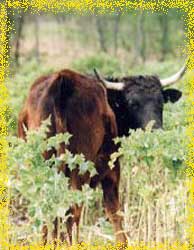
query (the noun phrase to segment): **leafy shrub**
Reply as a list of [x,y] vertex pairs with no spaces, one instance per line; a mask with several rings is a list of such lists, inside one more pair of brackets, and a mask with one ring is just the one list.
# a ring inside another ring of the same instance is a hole
[[106,54],[102,53],[100,53],[100,54],[88,57],[84,59],[80,59],[74,62],[72,66],[77,70],[86,73],[93,73],[93,69],[95,68],[97,69],[104,74],[109,75],[114,75],[116,71],[117,72],[120,72],[121,70],[120,64],[118,60]]
[[86,185],[84,186],[82,191],[77,191],[69,189],[69,183],[68,178],[65,177],[63,173],[58,171],[58,167],[62,163],[66,162],[71,170],[79,166],[80,174],[84,174],[86,171],[90,171],[91,175],[95,174],[95,169],[93,163],[86,161],[83,155],[74,155],[67,150],[59,157],[52,156],[49,160],[44,160],[42,153],[53,148],[58,148],[63,141],[67,146],[70,136],[68,133],[62,134],[58,134],[54,137],[46,138],[46,132],[48,132],[48,128],[49,122],[45,120],[39,130],[27,131],[27,140],[26,142],[22,139],[14,137],[9,138],[11,145],[9,156],[10,177],[10,181],[12,185],[11,195],[13,200],[22,198],[26,202],[22,205],[27,207],[27,216],[33,232],[38,233],[45,222],[52,231],[52,223],[57,216],[66,218],[66,212],[72,204],[80,204],[83,202],[88,203],[94,198],[92,190]]
[[[151,133],[151,125],[148,125],[146,132],[140,129],[130,131],[130,137],[117,138],[115,141],[121,145],[117,153],[112,154],[111,166],[116,158],[120,157],[122,176],[121,195],[124,206],[125,230],[133,233],[133,239],[149,241],[155,240],[159,241],[167,239],[177,240],[180,237],[185,237],[182,230],[185,218],[186,189],[184,185],[184,164],[186,157],[185,148],[187,144],[185,136],[185,128],[181,126],[167,131],[161,130],[157,130]],[[167,216],[168,220],[166,221]]]
[[173,104],[169,103],[168,103],[164,105],[163,120],[163,126],[164,130],[167,130],[178,129],[181,127],[187,127],[189,124],[187,117],[186,111],[189,109],[188,104],[186,101],[186,99],[184,95],[178,102]]

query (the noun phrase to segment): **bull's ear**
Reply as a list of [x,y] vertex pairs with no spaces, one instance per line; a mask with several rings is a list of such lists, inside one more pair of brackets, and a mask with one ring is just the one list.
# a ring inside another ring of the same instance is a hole
[[62,74],[58,74],[52,81],[50,86],[49,89],[49,96],[51,96],[54,100],[55,104],[58,106],[63,106],[64,108],[64,105],[67,101],[69,97],[73,94],[74,89],[74,85],[72,80],[64,75]]
[[170,102],[174,103],[178,101],[181,97],[182,96],[182,92],[178,90],[174,89],[167,89],[162,91],[164,99],[164,101],[165,103],[170,101]]

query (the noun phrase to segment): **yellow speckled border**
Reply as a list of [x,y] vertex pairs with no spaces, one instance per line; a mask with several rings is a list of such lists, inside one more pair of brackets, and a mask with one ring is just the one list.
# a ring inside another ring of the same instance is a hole
[[[47,12],[49,11],[55,13],[68,11],[81,14],[87,12],[94,13],[108,13],[120,10],[125,11],[132,9],[140,9],[152,11],[161,11],[166,12],[168,9],[173,8],[181,9],[186,15],[187,32],[186,33],[187,41],[186,48],[187,52],[190,56],[189,69],[194,69],[194,58],[193,54],[194,48],[194,0],[157,0],[153,1],[135,0],[131,1],[119,0],[67,0],[33,0],[29,1],[25,0],[15,1],[8,0],[0,3],[0,86],[0,198],[0,250],[14,250],[19,249],[24,250],[31,249],[55,249],[51,246],[45,246],[45,247],[36,245],[28,246],[10,246],[8,239],[9,226],[8,223],[8,216],[9,212],[8,207],[7,188],[8,180],[7,157],[8,145],[6,141],[7,129],[5,114],[7,107],[7,99],[8,97],[5,84],[5,77],[8,71],[8,58],[7,56],[8,44],[6,40],[6,32],[10,27],[7,21],[7,13],[10,7],[18,9],[30,9],[33,13],[41,11]],[[186,243],[177,242],[165,243],[154,243],[147,247],[143,242],[139,245],[128,246],[127,250],[135,249],[138,250],[163,250],[167,249],[174,250],[185,250],[194,249],[194,168],[193,155],[194,145],[193,141],[194,137],[193,130],[194,125],[193,120],[194,108],[193,106],[194,80],[190,79],[190,94],[188,100],[190,103],[190,109],[187,117],[190,121],[190,125],[187,131],[190,139],[190,143],[188,149],[187,167],[188,183],[188,200],[187,207],[188,214],[187,221],[188,221],[186,230],[189,241]],[[64,246],[57,247],[57,249],[87,250],[120,249],[119,245],[113,246],[109,245],[105,246],[94,246],[83,243],[80,245],[73,246],[68,248]]]

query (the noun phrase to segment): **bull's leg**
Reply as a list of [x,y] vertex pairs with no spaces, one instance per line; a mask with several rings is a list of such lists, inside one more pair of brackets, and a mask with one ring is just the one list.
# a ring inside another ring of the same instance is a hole
[[[62,218],[57,217],[57,219],[56,217],[53,223],[54,228],[53,231],[52,231],[50,236],[51,236],[54,243],[56,243],[56,240],[61,240],[59,241],[64,242],[66,240],[65,233],[60,231],[59,228],[60,224],[58,223],[62,223]],[[49,240],[51,240],[48,236],[49,234],[47,225],[44,225],[42,229],[42,236],[43,244],[45,245],[47,244]]]
[[62,222],[62,218],[58,217],[56,217],[53,223],[54,225],[54,230],[52,232],[52,238],[54,242],[56,239],[62,241],[60,242],[64,242],[66,240],[65,237],[65,233],[63,232],[59,229],[60,225]]
[[[66,214],[68,217],[66,223],[68,238],[66,237],[64,232],[59,232],[59,223],[62,223],[62,218],[56,218],[54,222],[54,229],[52,232],[52,238],[54,242],[57,238],[62,242],[66,241],[67,243],[72,244],[73,240],[73,231],[74,227],[76,229],[75,234],[75,238],[76,242],[79,242],[79,224],[82,210],[82,206],[74,205],[68,210]],[[46,225],[45,224],[42,230],[43,238],[43,243],[45,246],[48,240],[48,229]]]
[[[70,244],[72,244],[73,240],[73,232],[74,228],[76,229],[75,234],[75,238],[76,242],[79,242],[79,225],[82,209],[82,207],[84,206],[75,204],[68,210],[66,214],[68,218],[67,219],[66,224],[67,228],[68,240],[65,236],[64,232],[59,232],[59,223],[62,223],[62,218],[56,218],[54,222],[54,229],[52,233],[52,237],[54,241],[58,238],[62,242],[66,241]],[[78,169],[74,170],[70,173],[70,185],[73,190],[81,190],[82,182],[81,178],[78,174]],[[43,235],[43,240],[44,244],[46,244],[48,239],[48,230],[46,226],[45,225],[42,231]],[[89,178],[89,174],[86,174],[83,178],[85,177],[85,181]]]
[[68,214],[69,216],[66,223],[67,227],[67,230],[69,238],[69,243],[72,244],[73,242],[73,232],[75,227],[75,238],[76,242],[79,242],[79,226],[82,209],[82,206],[79,206],[76,204],[69,209]]
[[[82,207],[84,206],[75,204],[69,209],[68,213],[69,217],[68,217],[66,225],[67,225],[67,230],[70,244],[72,244],[73,238],[73,234],[74,228],[76,229],[75,234],[75,238],[76,242],[79,242],[79,226],[82,209]],[[71,172],[70,177],[70,185],[73,190],[81,190],[83,184],[88,182],[89,180],[89,173],[87,173],[81,177],[79,175],[79,170],[77,169],[75,169]]]
[[48,228],[45,224],[42,229],[42,240],[44,245],[48,244],[47,243],[48,237]]
[[118,192],[119,184],[119,177],[114,169],[112,170],[111,170],[109,174],[101,181],[103,190],[103,194],[105,210],[108,217],[113,226],[117,242],[121,242],[127,244],[127,238],[123,230],[122,225],[122,216],[118,214],[120,208],[119,199],[119,190]]

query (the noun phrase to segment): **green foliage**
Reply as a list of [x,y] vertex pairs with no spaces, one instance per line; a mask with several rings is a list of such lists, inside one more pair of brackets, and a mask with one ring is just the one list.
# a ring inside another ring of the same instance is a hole
[[114,75],[116,70],[116,72],[120,72],[121,70],[119,61],[115,58],[112,58],[112,57],[108,55],[103,53],[99,53],[98,55],[94,55],[89,57],[84,58],[86,59],[81,59],[74,62],[72,66],[77,70],[82,72],[89,73],[87,72],[93,73],[93,69],[95,68],[99,70],[105,74],[110,75]]
[[[158,241],[168,239],[173,240],[186,237],[180,229],[184,227],[185,219],[185,203],[186,199],[185,176],[184,172],[185,170],[186,150],[187,142],[185,134],[185,127],[179,124],[171,124],[171,128],[168,127],[168,130],[160,130],[151,131],[152,124],[150,123],[145,131],[139,129],[130,131],[130,136],[119,138],[115,140],[120,146],[119,150],[111,156],[110,166],[113,166],[113,162],[120,156],[121,170],[121,176],[122,182],[120,191],[125,210],[124,216],[125,220],[125,231],[135,232],[133,238],[135,241],[143,238],[149,241],[156,239]],[[131,225],[129,221],[135,221]],[[153,229],[157,226],[157,230]],[[177,225],[181,225],[179,228]]]
[[189,107],[188,108],[188,104],[186,101],[185,97],[183,96],[178,102],[173,104],[171,103],[169,103],[165,104],[163,114],[163,126],[164,130],[175,130],[173,131],[180,129],[180,127],[184,127],[186,128],[189,124],[187,118],[187,111]]
[[91,175],[95,173],[94,164],[86,161],[83,155],[74,155],[66,149],[63,155],[57,157],[53,155],[49,160],[45,160],[42,153],[54,148],[57,149],[61,143],[68,145],[69,138],[71,137],[68,133],[62,134],[58,134],[55,136],[47,139],[46,134],[48,130],[49,121],[44,121],[39,130],[27,131],[26,143],[23,139],[12,137],[9,138],[10,144],[9,160],[10,174],[10,180],[12,184],[12,189],[11,191],[12,199],[19,199],[21,196],[27,203],[28,216],[31,226],[35,232],[39,232],[44,222],[52,229],[52,223],[56,216],[66,218],[66,212],[72,204],[80,204],[84,202],[88,204],[93,198],[93,193],[89,186],[85,185],[82,191],[76,191],[69,188],[69,179],[64,176],[63,172],[59,172],[58,168],[62,163],[68,164],[69,168],[72,170],[79,167],[81,175],[91,170]]
[[[122,157],[122,166],[124,171],[130,171],[135,165],[142,170],[148,171],[149,173],[153,173],[153,178],[155,178],[157,172],[160,172],[160,169],[168,168],[173,175],[177,173],[177,170],[183,168],[183,164],[185,160],[185,148],[186,144],[185,137],[185,127],[179,127],[168,131],[164,131],[159,129],[153,132],[151,131],[151,127],[149,124],[146,131],[139,129],[130,131],[130,136],[128,137],[117,138],[115,141],[121,145],[117,153],[111,156],[114,158],[118,155]],[[137,177],[135,185],[142,185],[142,176],[144,180],[147,183],[151,175],[150,174],[146,175],[140,176],[140,183]]]

